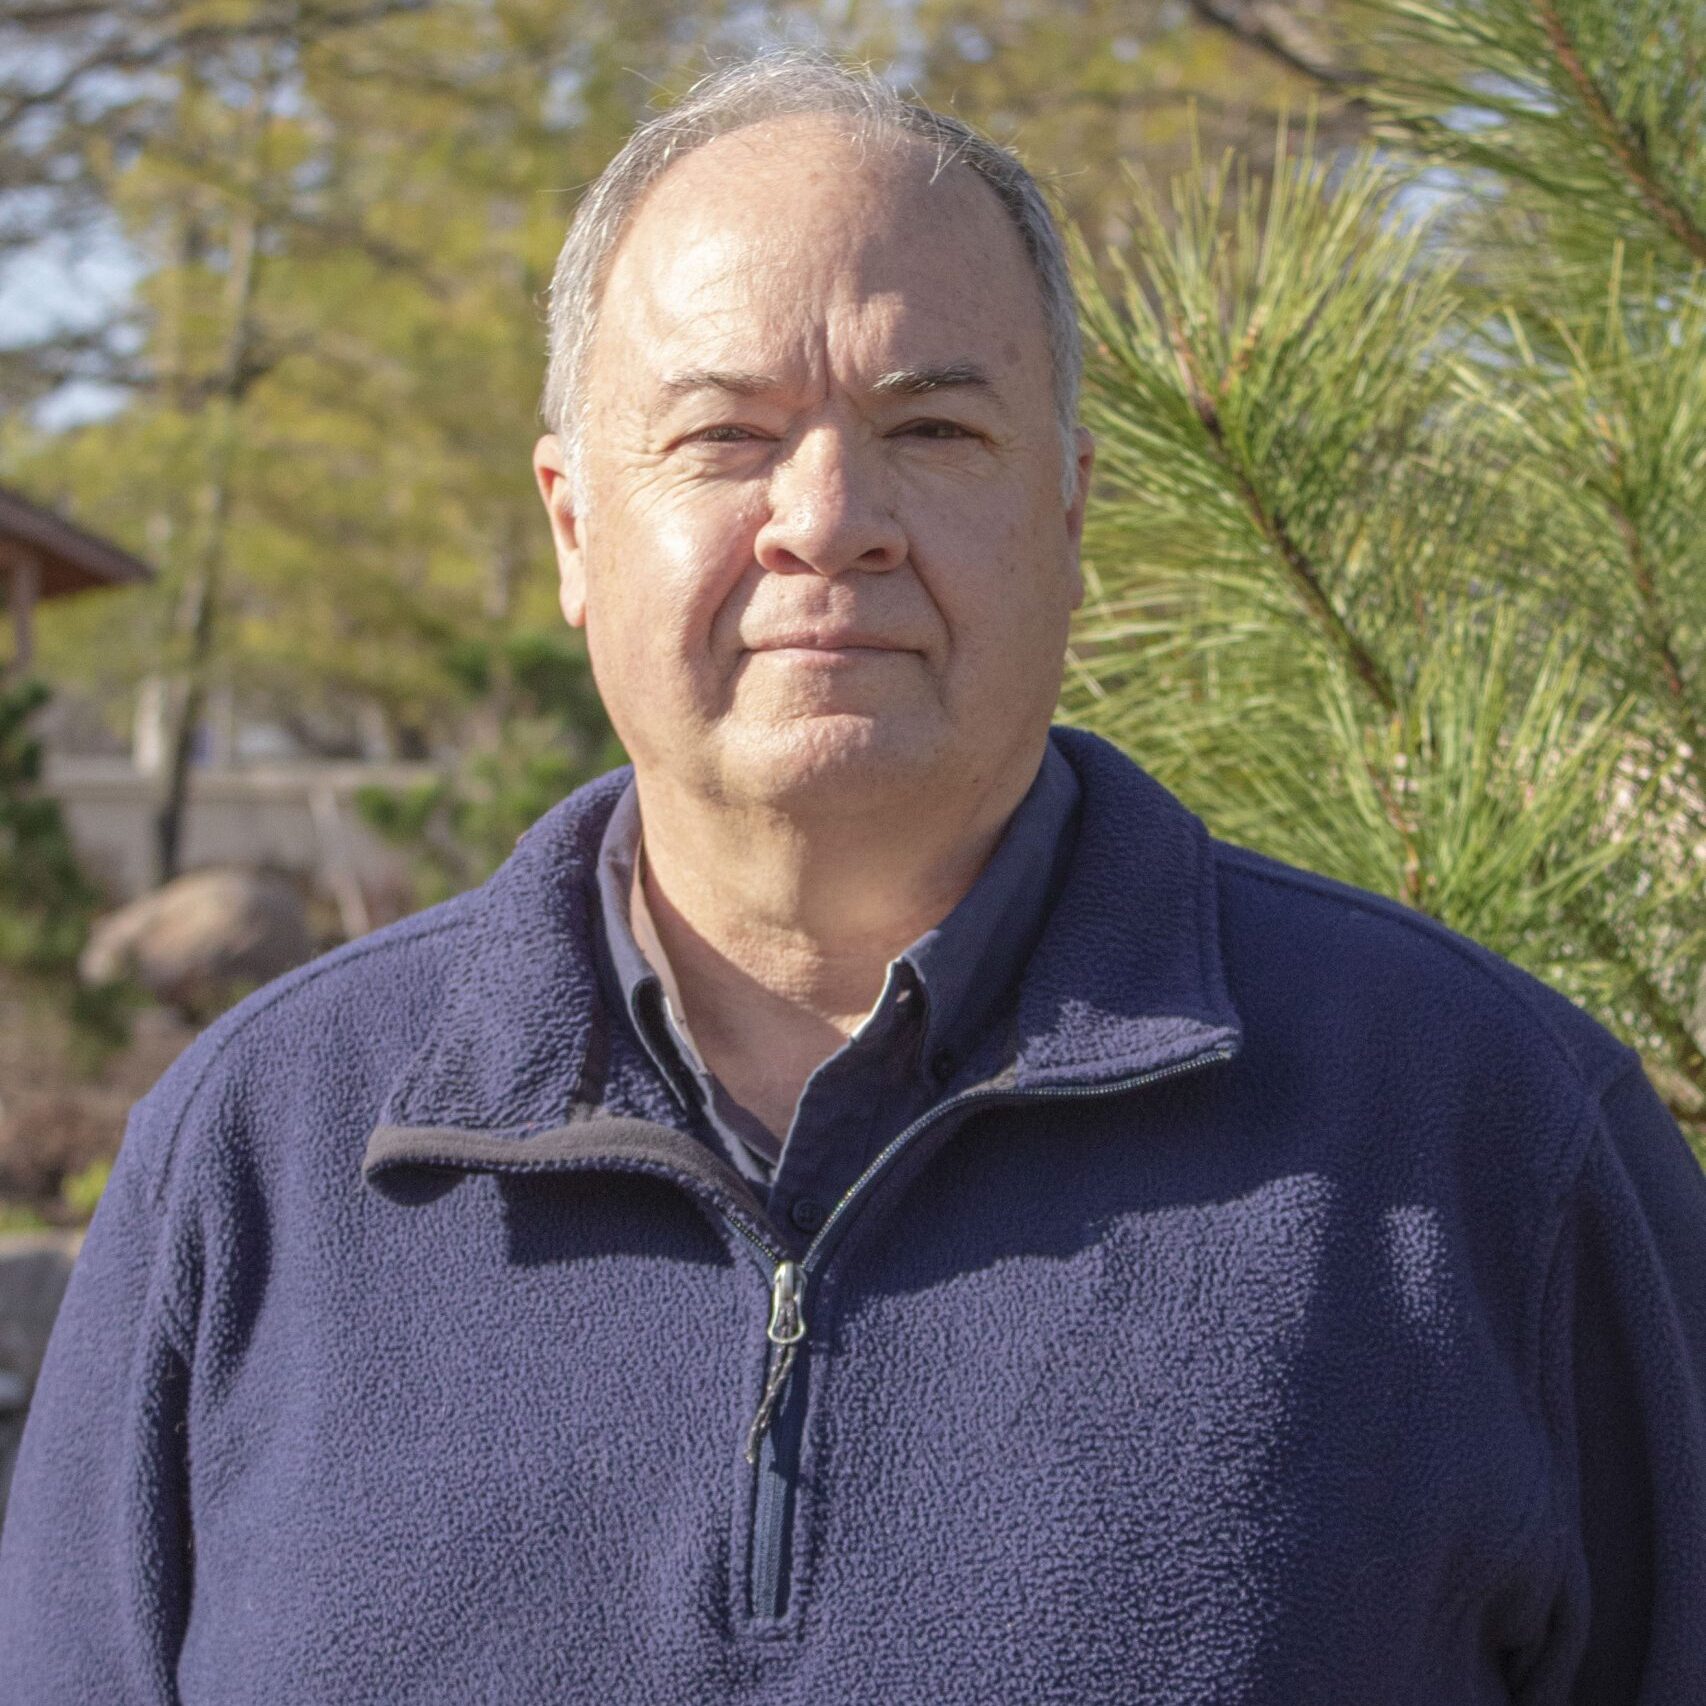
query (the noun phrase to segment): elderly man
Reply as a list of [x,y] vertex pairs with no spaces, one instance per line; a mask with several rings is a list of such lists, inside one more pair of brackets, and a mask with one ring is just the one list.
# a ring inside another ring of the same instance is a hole
[[1684,1706],[1706,1695],[1706,1183],[1631,1052],[1569,1003],[1491,954],[1399,906],[1226,846],[1112,746],[1049,723],[1060,684],[1092,445],[1075,424],[1077,335],[1059,241],[1035,186],[1009,154],[832,66],[787,58],[731,69],[636,134],[581,207],[554,286],[548,434],[535,452],[563,590],[632,763],[553,808],[485,886],[280,979],[216,1023],[139,1106],[63,1311],[29,1427],[0,1568],[0,1675],[18,1703],[966,1702]]

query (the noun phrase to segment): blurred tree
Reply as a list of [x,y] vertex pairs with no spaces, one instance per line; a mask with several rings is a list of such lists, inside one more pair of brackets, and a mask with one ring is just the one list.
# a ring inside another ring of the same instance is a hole
[[8,681],[0,689],[0,961],[18,970],[51,974],[73,965],[82,945],[96,892],[78,867],[57,803],[40,792],[41,748],[29,729],[30,718],[49,699],[48,688],[38,680]]
[[506,715],[492,739],[430,781],[405,789],[364,786],[356,795],[357,809],[369,824],[409,853],[422,903],[443,899],[484,879],[513,849],[518,836],[568,792],[627,760],[605,720],[577,637],[560,628],[511,632],[496,643],[469,640],[458,651],[459,672],[471,703],[489,703],[500,678],[506,683]]
[[[140,618],[114,645],[72,618],[43,635],[52,666],[120,693],[151,673],[172,683],[160,874],[170,871],[191,742],[211,685],[232,687],[250,715],[266,715],[329,747],[410,756],[497,742],[507,719],[506,632],[551,614],[549,554],[528,467],[542,346],[538,309],[576,184],[594,174],[651,97],[644,66],[662,70],[686,55],[675,7],[580,8],[513,0],[494,5],[281,6],[160,4],[131,18],[109,15],[101,49],[107,70],[146,57],[150,78],[109,83],[98,114],[59,119],[55,157],[73,160],[147,264],[125,339],[41,344],[13,360],[14,395],[74,375],[124,387],[132,399],[118,414],[73,431],[13,439],[13,477],[76,510],[99,509],[169,569],[162,594],[132,598]],[[497,662],[486,697],[471,705],[457,678],[457,655],[472,638]],[[105,128],[122,108],[124,148],[109,149]]]
[[1077,634],[1067,701],[1073,717],[1117,737],[1229,838],[1403,900],[1480,939],[1587,1004],[1638,1048],[1686,1129],[1706,1135],[1706,1063],[1698,1005],[1706,966],[1706,569],[1701,557],[1706,431],[1706,171],[1700,160],[1706,13],[1662,0],[1475,0],[1446,9],[1411,0],[1360,0],[1375,143],[1329,169],[1311,136],[1267,178],[1200,161],[1162,197],[1146,179],[1132,184],[1137,229],[1119,287],[1102,289],[1083,253],[1091,344],[1086,416],[1101,440],[1101,481],[1087,540],[1094,594]]
[[88,1061],[125,1040],[132,992],[120,986],[82,986],[75,971],[99,897],[80,867],[57,802],[40,790],[42,748],[28,725],[50,696],[42,682],[28,679],[0,682],[0,964],[35,997],[44,999],[72,1020],[74,1045]]

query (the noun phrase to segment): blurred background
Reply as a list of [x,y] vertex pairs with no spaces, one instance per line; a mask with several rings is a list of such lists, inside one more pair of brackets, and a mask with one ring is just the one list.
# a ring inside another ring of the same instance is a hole
[[[776,43],[815,45],[861,63],[1020,149],[1070,224],[1086,303],[1086,418],[1103,445],[1086,549],[1091,590],[1074,642],[1061,718],[1108,733],[1226,836],[1426,910],[1562,987],[1635,1045],[1688,1133],[1706,1132],[1706,308],[1706,19],[1688,0],[850,0],[798,7],[627,0],[6,0],[0,7],[0,572],[9,602],[0,704],[0,1229],[69,1248],[98,1198],[130,1104],[223,1005],[313,954],[481,880],[551,802],[622,758],[555,598],[554,565],[529,466],[543,366],[545,287],[577,197],[631,130],[721,60]],[[0,1321],[51,1311],[59,1269],[37,1263]],[[15,1397],[27,1388],[33,1352],[0,1346]]]

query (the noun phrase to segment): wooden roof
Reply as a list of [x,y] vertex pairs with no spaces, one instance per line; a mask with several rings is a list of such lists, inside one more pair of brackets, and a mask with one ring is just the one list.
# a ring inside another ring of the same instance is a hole
[[53,598],[104,586],[152,580],[156,573],[151,566],[108,541],[78,527],[55,512],[35,504],[6,487],[0,485],[0,572],[8,568],[24,554],[34,558],[41,572],[37,597]]

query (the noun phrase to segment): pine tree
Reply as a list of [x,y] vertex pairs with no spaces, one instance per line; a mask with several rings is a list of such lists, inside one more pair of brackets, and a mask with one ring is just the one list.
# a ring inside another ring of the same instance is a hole
[[1482,941],[1576,998],[1637,1048],[1686,1131],[1706,1141],[1706,236],[1706,10],[1692,0],[1358,0],[1374,139],[1349,156],[1325,157],[1307,115],[1269,176],[1199,158],[1163,192],[1133,177],[1134,238],[1109,289],[1081,243],[1089,348],[1085,416],[1100,440],[1100,480],[1086,541],[1091,590],[1069,665],[1068,712],[1119,740],[1228,838],[1399,899]]

